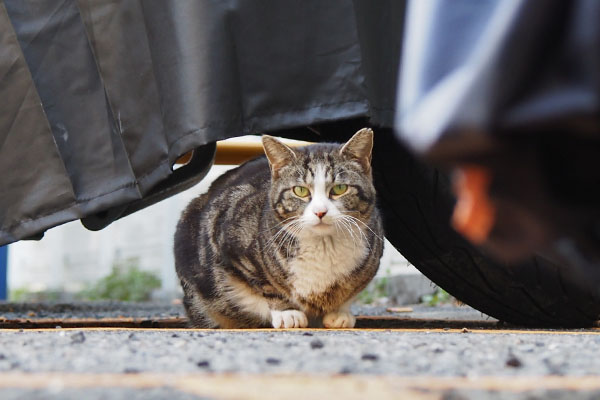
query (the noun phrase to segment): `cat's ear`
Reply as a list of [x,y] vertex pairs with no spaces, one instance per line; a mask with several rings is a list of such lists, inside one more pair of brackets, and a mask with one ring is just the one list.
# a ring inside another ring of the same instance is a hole
[[373,131],[369,128],[363,128],[354,134],[343,146],[340,151],[340,155],[346,158],[358,161],[366,172],[370,172],[371,166],[371,159],[373,144]]
[[263,147],[270,166],[273,177],[277,177],[279,169],[295,160],[297,156],[294,150],[272,136],[267,135],[263,135],[262,138]]

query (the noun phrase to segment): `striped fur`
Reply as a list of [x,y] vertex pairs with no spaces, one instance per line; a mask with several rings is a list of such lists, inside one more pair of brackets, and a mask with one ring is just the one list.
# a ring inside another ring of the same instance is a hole
[[[305,327],[308,323],[330,327],[353,327],[354,319],[349,312],[349,303],[375,275],[382,252],[382,227],[371,178],[370,163],[373,132],[369,129],[361,129],[343,146],[335,144],[317,144],[293,150],[272,137],[264,136],[263,140],[266,156],[248,162],[224,174],[213,183],[208,192],[192,201],[182,214],[175,236],[175,251],[176,267],[184,292],[184,304],[193,327],[245,328],[260,327]],[[293,188],[300,185],[309,189],[311,194],[303,199],[294,193]],[[347,184],[346,193],[335,195],[331,190],[334,184]]]

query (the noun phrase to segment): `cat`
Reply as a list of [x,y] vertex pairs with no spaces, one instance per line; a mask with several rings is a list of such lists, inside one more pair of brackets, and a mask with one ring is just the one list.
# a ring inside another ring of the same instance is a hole
[[207,193],[195,198],[183,212],[176,229],[174,244],[176,268],[184,293],[183,302],[192,328],[304,328],[310,325],[331,328],[353,328],[356,320],[350,311],[350,305],[356,295],[369,283],[376,273],[383,250],[383,230],[371,174],[371,157],[373,142],[373,130],[363,127],[345,144],[315,144],[300,148],[292,148],[271,136],[263,135],[262,140],[265,155],[227,172],[213,182]]

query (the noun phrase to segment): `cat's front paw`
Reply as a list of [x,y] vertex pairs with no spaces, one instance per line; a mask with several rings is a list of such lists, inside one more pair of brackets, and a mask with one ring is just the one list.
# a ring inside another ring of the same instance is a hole
[[308,325],[308,319],[306,315],[301,311],[297,310],[291,310],[279,311],[271,310],[272,324],[273,328],[306,328]]
[[336,312],[332,312],[325,315],[323,319],[323,326],[326,328],[353,328],[356,322],[356,318],[348,311],[340,311]]

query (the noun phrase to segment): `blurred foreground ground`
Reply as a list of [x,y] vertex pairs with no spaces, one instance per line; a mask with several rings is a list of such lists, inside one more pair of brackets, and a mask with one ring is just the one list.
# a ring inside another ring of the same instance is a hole
[[[25,328],[0,329],[0,398],[7,399],[251,399],[367,398],[440,399],[545,399],[549,398],[590,399],[600,397],[600,359],[595,356],[600,350],[600,330],[526,330],[504,325],[466,306],[416,306],[391,312],[382,307],[355,307],[361,329],[343,330],[306,329],[302,330],[251,330],[225,331],[172,328],[140,328],[161,320],[167,326],[181,326],[184,316],[181,306],[169,304],[80,303],[76,304],[0,304],[0,325],[7,327],[11,321],[29,321]],[[129,328],[67,328],[60,326],[76,321],[131,321]],[[36,328],[35,323],[47,320],[56,325],[49,329]]]

